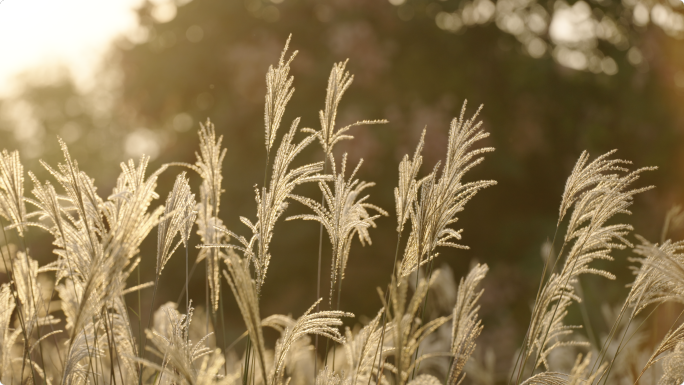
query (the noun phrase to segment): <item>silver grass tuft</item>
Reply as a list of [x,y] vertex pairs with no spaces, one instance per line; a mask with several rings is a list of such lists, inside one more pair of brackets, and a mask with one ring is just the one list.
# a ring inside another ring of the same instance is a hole
[[541,291],[535,304],[528,334],[523,349],[526,353],[525,362],[536,351],[535,368],[542,365],[548,368],[547,358],[550,351],[561,346],[581,345],[586,343],[566,340],[577,327],[567,326],[563,323],[568,307],[574,302],[582,302],[575,290],[575,284],[581,274],[592,274],[614,279],[611,273],[590,267],[591,262],[598,259],[612,260],[610,254],[613,249],[623,249],[631,244],[625,237],[633,228],[628,224],[616,224],[606,225],[607,221],[617,214],[628,214],[634,195],[647,190],[652,187],[630,189],[631,185],[639,178],[640,174],[653,168],[642,168],[631,172],[617,165],[629,163],[621,160],[607,160],[611,152],[598,158],[598,160],[585,166],[587,155],[583,154],[568,179],[560,210],[561,216],[571,204],[573,209],[566,232],[562,250],[569,248],[560,272],[553,272]]
[[[438,179],[439,164],[435,166],[434,171],[422,180],[418,197],[413,200],[413,205],[410,209],[411,231],[399,269],[401,276],[407,276],[419,267],[436,257],[436,248],[442,246],[465,249],[469,248],[454,242],[461,239],[461,230],[455,230],[449,227],[458,220],[457,216],[464,208],[468,201],[482,189],[496,184],[495,181],[488,180],[463,183],[462,178],[468,171],[483,161],[482,154],[493,151],[492,147],[487,147],[473,150],[471,146],[490,135],[481,128],[482,122],[475,123],[480,110],[470,119],[464,119],[466,103],[464,103],[460,117],[453,120],[450,127],[446,161]],[[409,192],[414,179],[406,177],[399,181],[405,185],[400,189]]]
[[311,313],[316,306],[321,300],[319,299],[316,303],[309,308],[300,318],[286,326],[280,338],[276,344],[274,358],[273,371],[269,385],[282,385],[284,382],[284,368],[287,355],[294,344],[301,338],[307,335],[319,335],[330,339],[341,344],[345,340],[340,334],[337,327],[342,325],[341,317],[353,317],[353,314],[340,311],[324,311]]
[[428,374],[422,374],[417,376],[408,383],[408,385],[440,385],[443,383],[439,379],[432,375]]
[[20,160],[18,151],[9,152],[4,149],[0,155],[0,215],[10,221],[11,225],[10,228],[16,228],[22,237],[26,226],[26,209],[24,201],[24,170]]
[[256,275],[256,286],[259,292],[263,285],[271,257],[269,248],[275,224],[287,207],[287,199],[298,197],[291,193],[297,185],[308,182],[316,182],[328,179],[327,177],[318,174],[322,169],[322,162],[308,164],[294,168],[290,166],[295,157],[315,139],[310,135],[298,143],[292,143],[300,120],[296,118],[290,129],[282,139],[274,161],[269,188],[256,189],[257,217],[256,223],[252,223],[249,219],[243,217],[239,218],[252,232],[253,236],[249,240],[226,229],[221,229],[226,233],[240,242],[241,246],[227,244],[207,245],[203,247],[216,247],[242,250],[247,259],[253,264]]
[[475,340],[480,334],[483,328],[481,321],[478,317],[478,312],[480,307],[477,303],[483,293],[484,289],[477,291],[478,286],[489,270],[488,266],[477,264],[471,268],[470,272],[466,278],[462,278],[458,288],[457,301],[453,310],[452,329],[451,352],[454,356],[449,374],[447,384],[452,385],[458,384],[465,378],[465,374],[461,375],[465,366],[475,349]]
[[[372,187],[375,183],[363,182],[354,178],[362,162],[361,160],[348,179],[345,179],[346,162],[347,158],[346,153],[342,160],[340,174],[337,173],[334,161],[331,156],[333,178],[333,190],[323,180],[318,183],[324,198],[324,206],[310,198],[295,195],[291,198],[302,203],[314,211],[315,215],[309,214],[298,215],[287,218],[287,220],[300,219],[318,221],[325,227],[332,245],[331,284],[329,302],[332,303],[333,292],[337,281],[343,279],[350,251],[353,238],[357,236],[362,245],[371,244],[371,240],[368,231],[368,227],[376,227],[374,220],[383,215],[388,215],[384,210],[372,204],[366,202],[368,195],[362,196],[363,190]],[[374,210],[380,214],[370,215],[368,210]]]
[[205,356],[213,353],[212,349],[205,346],[205,341],[210,335],[206,336],[195,343],[189,339],[189,332],[193,311],[192,306],[188,310],[188,314],[180,314],[176,309],[176,303],[169,302],[158,309],[154,316],[155,322],[153,330],[148,329],[146,333],[150,341],[157,347],[153,352],[162,359],[163,376],[169,375],[178,377],[186,384],[196,384],[199,377],[206,377],[207,373],[202,374],[195,365],[195,361]]
[[[194,218],[189,214],[196,205],[194,195],[191,193],[189,184],[184,172],[177,176],[174,186],[166,201],[164,212],[158,224],[157,253],[156,276],[160,275],[165,265],[179,245],[187,241],[182,235],[190,235],[187,229],[188,223],[194,223]],[[174,241],[177,235],[181,235],[181,239],[177,243]]]
[[280,125],[286,106],[294,92],[294,88],[292,87],[293,77],[289,75],[290,65],[297,53],[295,50],[286,62],[285,55],[288,49],[291,38],[291,34],[287,40],[280,57],[277,68],[269,67],[266,77],[267,90],[265,100],[265,141],[266,149],[269,154],[276,137],[276,133]]
[[347,90],[353,81],[353,76],[345,69],[347,61],[334,64],[329,77],[324,110],[319,111],[319,117],[321,129],[317,131],[310,128],[303,128],[302,131],[316,135],[324,151],[326,158],[331,155],[334,145],[343,140],[349,140],[354,137],[345,133],[350,129],[356,126],[370,124],[383,124],[388,122],[384,119],[376,120],[367,120],[359,121],[343,127],[336,130],[336,120],[338,107],[344,94]]

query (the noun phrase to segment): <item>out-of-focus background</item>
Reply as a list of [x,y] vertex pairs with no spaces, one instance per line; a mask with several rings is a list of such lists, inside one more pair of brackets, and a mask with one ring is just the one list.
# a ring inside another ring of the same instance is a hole
[[[389,0],[62,0],[4,0],[0,5],[0,148],[19,149],[26,166],[41,178],[49,178],[37,160],[55,165],[61,158],[56,136],[60,136],[106,198],[114,185],[120,162],[147,153],[155,168],[167,162],[194,162],[199,122],[211,118],[227,147],[221,219],[235,232],[247,234],[238,216],[255,217],[253,185],[262,183],[264,170],[263,115],[266,69],[277,61],[289,33],[293,34],[291,48],[300,51],[291,67],[296,89],[283,124],[301,115],[303,126],[318,128],[318,112],[323,106],[328,74],[333,63],[346,60],[355,80],[339,109],[341,125],[361,119],[388,119],[386,125],[353,128],[354,141],[340,143],[335,154],[348,153],[352,163],[365,159],[358,177],[378,184],[371,189],[370,201],[393,213],[398,161],[414,149],[423,128],[427,127],[424,172],[444,156],[449,123],[468,98],[468,116],[484,103],[480,116],[491,136],[486,143],[497,148],[469,178],[496,179],[499,184],[479,194],[465,209],[458,223],[469,250],[445,250],[437,263],[450,265],[458,279],[475,259],[490,265],[481,312],[486,326],[478,346],[495,348],[500,369],[504,373],[529,321],[529,311],[542,272],[544,244],[553,237],[563,182],[583,149],[595,156],[613,149],[637,166],[658,166],[639,183],[658,187],[637,197],[630,220],[637,233],[657,242],[667,208],[684,200],[684,4],[679,0]],[[289,313],[298,316],[315,301],[318,225],[312,222],[281,222],[276,226],[272,261],[262,295],[262,314]],[[374,315],[381,304],[375,288],[388,284],[396,239],[394,217],[378,219],[378,229],[371,229],[372,247],[354,244],[344,284],[342,308],[362,317]],[[598,334],[608,330],[599,308],[622,299],[631,276],[627,250],[606,266],[620,277],[615,283],[593,277],[582,281],[593,328]],[[156,306],[179,297],[185,262],[177,255],[164,271]],[[244,330],[237,308],[224,284],[229,341]],[[143,281],[153,280],[155,234],[141,249]],[[203,267],[192,278],[191,296],[199,307],[205,302]],[[52,260],[49,238],[34,230],[30,236],[44,241],[32,254],[44,264]],[[159,190],[163,200],[179,168],[163,174]],[[312,147],[300,161],[321,160],[320,149]],[[327,292],[329,252],[325,253],[323,294]],[[143,309],[149,309],[151,293],[143,292]],[[293,213],[304,211],[295,202],[287,209]],[[301,192],[318,196],[315,187]]]

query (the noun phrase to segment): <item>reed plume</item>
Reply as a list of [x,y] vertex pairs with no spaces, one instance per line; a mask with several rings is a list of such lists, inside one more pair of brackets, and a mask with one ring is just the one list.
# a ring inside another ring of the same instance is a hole
[[[613,260],[610,254],[613,249],[623,249],[632,245],[625,237],[633,228],[627,224],[606,224],[607,221],[617,214],[630,214],[628,208],[632,204],[633,196],[653,187],[630,189],[641,173],[652,168],[642,168],[629,172],[623,165],[628,161],[607,159],[614,152],[608,152],[587,165],[588,154],[583,153],[578,160],[567,182],[558,217],[562,219],[571,206],[572,211],[561,251],[569,249],[559,273],[552,268],[550,277],[541,290],[533,310],[529,330],[523,348],[524,355],[523,364],[536,352],[536,358],[532,362],[535,368],[543,365],[548,368],[547,358],[550,351],[562,346],[581,345],[585,343],[566,340],[577,327],[564,325],[564,320],[569,306],[574,302],[582,302],[575,290],[575,285],[582,274],[594,274],[613,280],[615,276],[607,271],[594,268],[588,265],[595,260]],[[519,378],[524,368],[522,364],[519,374]]]
[[476,345],[475,340],[480,334],[483,328],[481,321],[478,317],[478,312],[480,307],[477,303],[481,296],[484,290],[477,290],[478,286],[489,270],[488,266],[478,264],[472,267],[467,277],[461,279],[458,289],[456,305],[454,306],[452,318],[452,329],[451,352],[453,355],[453,360],[448,377],[447,384],[455,385],[461,382],[466,374],[461,375],[470,357],[473,353]]
[[[286,220],[300,219],[318,221],[325,227],[332,245],[331,286],[328,304],[332,304],[333,293],[336,283],[343,280],[352,242],[355,235],[363,245],[372,244],[368,229],[376,226],[374,221],[382,215],[388,215],[385,211],[375,205],[366,202],[368,195],[362,196],[362,192],[368,188],[374,186],[374,183],[364,182],[354,178],[363,161],[360,161],[347,180],[345,174],[347,157],[345,153],[342,160],[340,174],[336,173],[335,160],[331,158],[333,181],[333,188],[323,181],[319,181],[318,185],[323,195],[325,204],[321,205],[314,200],[306,197],[293,195],[292,198],[309,207],[316,215],[306,214],[291,216]],[[369,209],[380,214],[370,215]]]
[[462,178],[468,171],[483,161],[482,154],[493,151],[491,147],[471,149],[475,143],[489,136],[482,128],[482,122],[475,122],[480,110],[469,120],[464,119],[466,103],[464,103],[460,116],[453,120],[450,127],[446,161],[438,178],[440,164],[436,165],[431,173],[422,179],[418,196],[412,200],[413,206],[409,209],[405,209],[412,197],[410,190],[418,187],[414,177],[409,177],[420,166],[419,153],[422,145],[422,138],[411,164],[405,163],[408,172],[400,174],[400,187],[397,192],[406,191],[406,198],[396,204],[400,209],[397,216],[402,217],[402,221],[398,222],[400,231],[407,210],[410,214],[411,230],[399,268],[401,276],[408,276],[420,266],[430,261],[437,256],[435,248],[443,246],[464,249],[469,247],[454,242],[461,239],[462,230],[455,230],[449,226],[458,220],[457,214],[463,211],[465,206],[480,190],[496,184],[495,180],[486,180],[463,183]]

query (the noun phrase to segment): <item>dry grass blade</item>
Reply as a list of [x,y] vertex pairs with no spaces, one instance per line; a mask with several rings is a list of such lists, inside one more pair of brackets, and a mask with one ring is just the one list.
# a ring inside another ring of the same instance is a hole
[[249,265],[248,261],[243,260],[234,253],[229,252],[226,261],[228,269],[228,274],[224,270],[224,275],[232,291],[238,305],[250,337],[253,349],[255,350],[258,359],[263,381],[267,381],[268,377],[266,374],[264,340],[259,309],[259,299],[255,282],[250,278]]

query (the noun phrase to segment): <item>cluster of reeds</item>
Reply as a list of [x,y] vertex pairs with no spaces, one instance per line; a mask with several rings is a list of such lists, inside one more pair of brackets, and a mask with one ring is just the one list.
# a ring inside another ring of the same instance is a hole
[[[668,229],[684,220],[680,209],[668,214],[660,244],[641,239],[636,247],[628,241],[632,227],[612,219],[628,213],[634,196],[650,187],[632,187],[647,167],[630,171],[628,161],[612,159],[613,151],[593,159],[583,152],[569,176],[563,194],[553,243],[559,242],[558,254],[550,247],[525,338],[509,373],[502,377],[492,373],[494,356],[475,360],[476,341],[483,329],[478,306],[488,265],[475,263],[457,286],[449,268],[435,268],[435,260],[444,247],[464,249],[461,230],[453,227],[467,204],[480,190],[497,184],[489,180],[467,181],[466,175],[494,148],[477,146],[488,134],[477,120],[479,109],[472,118],[465,118],[466,104],[450,125],[446,159],[427,173],[421,173],[424,131],[412,157],[406,155],[400,163],[398,184],[395,189],[396,245],[394,264],[387,287],[377,289],[383,306],[372,320],[360,328],[340,330],[343,318],[354,316],[339,308],[347,264],[355,240],[368,245],[378,217],[390,214],[369,202],[366,191],[375,184],[357,179],[360,162],[348,173],[347,156],[336,158],[333,149],[341,140],[351,140],[351,127],[386,121],[362,121],[339,128],[336,122],[337,107],[353,79],[342,62],[332,66],[324,107],[320,112],[320,129],[300,128],[296,118],[283,135],[278,135],[283,115],[294,90],[289,70],[296,53],[287,58],[287,43],[278,63],[267,71],[265,109],[265,152],[267,165],[263,185],[255,188],[255,217],[240,219],[246,230],[228,230],[219,217],[225,149],[209,120],[199,129],[200,147],[195,164],[168,164],[149,174],[147,157],[121,164],[122,172],[110,196],[103,198],[60,140],[65,160],[55,167],[42,163],[55,180],[42,182],[29,171],[33,197],[24,195],[25,173],[17,152],[3,151],[0,158],[0,218],[3,235],[2,262],[9,281],[0,286],[0,381],[5,384],[138,384],[347,385],[457,385],[464,381],[482,384],[602,384],[647,382],[647,370],[660,371],[659,384],[678,384],[684,381],[684,324],[676,323],[653,352],[630,347],[643,336],[646,313],[667,302],[684,302],[684,242],[667,239]],[[276,226],[282,219],[319,221],[318,298],[300,318],[281,315],[261,316],[261,290],[267,278],[271,257],[287,258],[269,247]],[[610,272],[593,267],[594,260],[612,260],[613,249],[633,248],[636,277],[624,306],[610,315],[612,326],[608,336],[586,338],[564,322],[571,306],[582,303],[581,277],[587,273],[615,279]],[[246,343],[239,351],[211,341],[206,314],[204,323],[194,319],[188,284],[189,275],[202,260],[207,270],[208,310],[214,328],[224,327],[221,285],[227,282],[244,320]],[[134,331],[125,296],[150,288],[153,305],[165,264],[178,253],[184,254],[186,282],[178,302],[160,305],[144,329],[140,308],[137,312],[139,334]],[[130,275],[139,273],[140,243],[157,228],[155,281],[127,287]],[[152,209],[159,175],[181,165],[203,179],[195,194],[185,171],[179,174],[164,204]],[[27,234],[38,229],[52,235],[56,260],[41,267],[31,256]],[[331,285],[326,299],[321,293],[321,264],[324,229],[331,244]],[[294,161],[305,148],[319,143],[322,148],[320,162],[294,166]],[[574,364],[564,373],[554,371],[554,353],[572,354]],[[316,183],[322,195],[309,197],[296,194],[298,185]],[[263,331],[266,326],[281,334],[274,346],[267,346]],[[297,202],[304,213],[282,218],[290,203]],[[437,311],[427,311],[427,297],[433,295]],[[189,244],[193,230],[200,236],[201,245]]]

